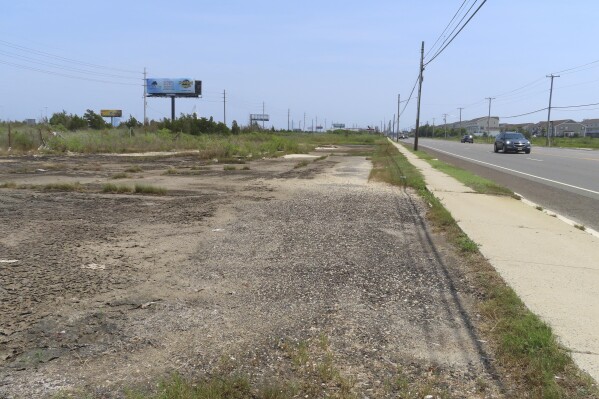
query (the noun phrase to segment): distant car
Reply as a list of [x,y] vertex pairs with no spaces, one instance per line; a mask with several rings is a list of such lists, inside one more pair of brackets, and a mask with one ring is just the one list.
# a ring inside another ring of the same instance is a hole
[[467,135],[469,134],[465,135],[461,138],[461,143],[473,143],[473,135]]
[[511,152],[509,151],[518,152],[522,151],[528,154],[531,152],[531,143],[523,134],[515,132],[504,132],[496,136],[494,146],[494,152],[497,153],[500,149],[504,153]]

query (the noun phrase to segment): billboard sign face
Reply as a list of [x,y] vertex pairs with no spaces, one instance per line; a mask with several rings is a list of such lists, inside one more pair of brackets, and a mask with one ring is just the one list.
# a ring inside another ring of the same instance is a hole
[[341,123],[333,123],[332,126],[334,129],[343,129],[345,128],[345,124]]
[[168,79],[162,78],[151,78],[146,80],[147,94],[151,96],[199,96],[201,93],[201,81],[197,81],[187,78]]
[[122,117],[122,110],[100,110],[100,115],[103,117]]
[[250,119],[254,121],[269,121],[269,115],[267,114],[250,114]]

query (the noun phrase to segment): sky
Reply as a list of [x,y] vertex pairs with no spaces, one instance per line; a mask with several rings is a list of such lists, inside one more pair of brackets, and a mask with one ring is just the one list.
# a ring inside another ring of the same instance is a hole
[[[143,70],[149,78],[189,78],[202,81],[203,97],[176,99],[176,113],[192,113],[224,121],[223,95],[226,91],[226,121],[248,124],[251,112],[271,115],[265,127],[286,128],[295,128],[342,123],[349,127],[381,126],[396,117],[398,96],[407,101],[417,79],[423,40],[426,56],[421,101],[421,123],[439,124],[457,122],[461,111],[463,120],[487,116],[491,96],[491,115],[500,117],[501,124],[547,121],[547,109],[523,116],[516,116],[548,107],[550,79],[545,76],[555,73],[552,107],[560,107],[599,103],[599,25],[593,21],[599,13],[597,0],[488,0],[442,52],[432,59],[444,41],[448,41],[484,0],[344,0],[278,0],[160,1],[0,0],[0,120],[38,119],[60,111],[81,115],[88,109],[99,113],[101,109],[122,109],[125,120],[131,115],[143,121]],[[551,109],[551,120],[599,118],[599,104],[583,107]],[[147,118],[156,120],[171,116],[169,99],[148,98]],[[401,102],[400,128],[413,128],[416,121],[416,89],[409,102]]]

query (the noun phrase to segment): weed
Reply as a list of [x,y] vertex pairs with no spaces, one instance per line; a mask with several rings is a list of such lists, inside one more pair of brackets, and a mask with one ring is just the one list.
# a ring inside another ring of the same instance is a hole
[[53,191],[82,191],[83,189],[79,182],[71,183],[64,182],[59,182],[57,183],[50,183],[43,185],[40,187],[42,190]]
[[143,194],[164,195],[168,192],[166,189],[162,187],[153,186],[151,185],[141,184],[137,183],[139,184],[135,184],[134,191],[136,193]]
[[582,231],[585,231],[586,229],[587,228],[583,225],[575,224],[574,227]]
[[295,169],[299,168],[304,167],[310,164],[310,161],[306,160],[303,160],[299,162],[294,166],[294,170]]
[[0,188],[10,188],[14,189],[18,187],[18,185],[14,182],[10,181],[12,182],[7,182],[0,184]]
[[241,170],[250,170],[250,167],[248,166],[243,166]]
[[111,175],[111,179],[122,179],[127,178],[130,176],[126,173],[122,172],[120,173],[114,174],[112,177]]
[[321,156],[317,158],[314,159],[313,162],[317,162],[323,160],[325,160],[328,156],[329,155],[325,155]]
[[133,191],[131,187],[123,185],[118,185],[118,186],[115,184],[109,183],[102,186],[102,192],[109,193],[129,193]]
[[143,171],[143,170],[140,166],[136,165],[130,167],[126,169],[125,168],[125,172],[132,173],[138,173]]
[[544,208],[541,206],[537,206],[534,208],[540,211],[543,211]]
[[236,170],[238,169],[234,166],[230,165],[225,165],[223,168],[223,170],[227,171],[231,171]]
[[458,247],[462,252],[473,253],[474,253],[478,251],[478,244],[473,241],[465,234],[460,234],[457,239],[457,243]]

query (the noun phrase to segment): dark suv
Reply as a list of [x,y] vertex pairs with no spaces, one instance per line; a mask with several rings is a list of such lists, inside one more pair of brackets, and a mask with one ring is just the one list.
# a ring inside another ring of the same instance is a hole
[[525,138],[521,133],[513,132],[504,132],[496,136],[494,146],[494,152],[496,153],[501,149],[505,154],[509,151],[517,152],[522,151],[528,154],[531,152],[531,145],[530,141]]
[[461,143],[473,143],[473,136],[468,134],[466,135],[464,135],[461,139]]

